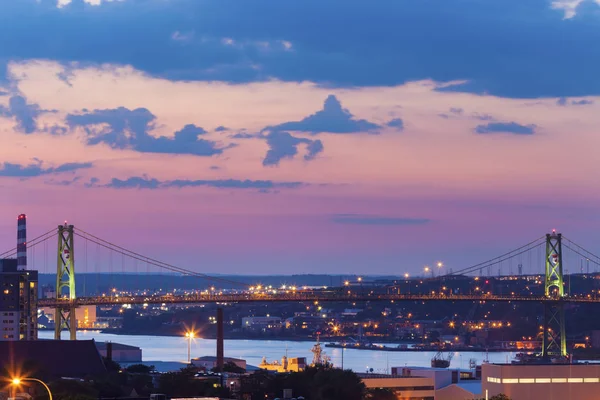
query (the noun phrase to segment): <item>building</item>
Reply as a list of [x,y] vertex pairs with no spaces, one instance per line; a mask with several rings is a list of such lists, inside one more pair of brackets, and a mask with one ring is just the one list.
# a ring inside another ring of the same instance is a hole
[[482,364],[482,397],[488,398],[501,393],[506,395],[513,400],[546,399],[577,400],[588,400],[597,399],[600,392],[600,364]]
[[281,373],[292,372],[299,372],[304,370],[307,366],[305,357],[293,357],[288,359],[287,356],[283,356],[281,362],[276,360],[272,362],[267,362],[266,357],[263,357],[261,364],[259,364],[258,368],[270,371],[273,371]]
[[[192,365],[200,368],[204,368],[205,370],[209,371],[217,366],[217,357],[213,356],[202,356],[204,357],[195,358],[191,360]],[[245,370],[247,369],[246,362],[245,360],[227,357],[224,357],[224,364],[232,363]]]
[[261,332],[276,331],[281,330],[283,326],[282,321],[280,317],[273,317],[268,316],[264,317],[246,317],[242,318],[242,329],[249,331]]
[[[83,306],[75,308],[75,312],[77,325],[77,329],[99,329],[109,327],[102,324],[101,325],[97,319],[97,306]],[[46,307],[38,309],[39,313],[47,318],[48,324],[47,328],[54,326],[55,314],[56,309]]]
[[398,399],[431,400],[435,399],[434,381],[430,378],[420,377],[402,377],[386,375],[370,374],[359,374],[367,389],[374,389],[379,388],[392,390]]
[[4,369],[10,373],[21,371],[25,365],[28,368],[35,368],[37,377],[41,377],[51,380],[58,378],[82,378],[88,376],[96,376],[107,373],[101,357],[96,348],[94,340],[61,341],[49,340],[24,341],[6,341],[0,342],[0,369]]
[[27,249],[26,218],[25,214],[20,214],[17,219],[17,259],[0,259],[0,305],[0,341],[33,340],[37,340],[37,310],[38,288],[38,271],[27,271]]
[[461,371],[453,369],[414,367],[391,367],[392,375],[367,373],[358,374],[367,388],[372,389],[380,388],[391,390],[398,399],[415,400],[481,400],[481,381],[473,379],[474,371]]
[[133,363],[138,362],[142,362],[142,349],[139,347],[117,343],[109,342],[96,342],[96,347],[101,356],[111,359],[117,362]]
[[37,306],[38,272],[30,270],[18,270],[18,259],[0,259],[0,299],[0,341],[33,340],[37,340]]

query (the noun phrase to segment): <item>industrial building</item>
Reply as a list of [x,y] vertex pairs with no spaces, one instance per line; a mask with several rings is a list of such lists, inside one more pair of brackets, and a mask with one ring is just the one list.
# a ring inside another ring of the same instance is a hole
[[20,214],[17,220],[17,259],[0,259],[0,287],[2,291],[0,295],[0,341],[37,340],[37,311],[38,289],[38,271],[27,270],[26,239],[26,215]]
[[[191,360],[191,364],[192,364],[196,367],[204,368],[207,372],[217,367],[218,363],[218,358],[213,356],[202,356],[204,357],[194,358]],[[241,359],[234,358],[228,357],[223,357],[223,364],[232,363],[241,368],[245,370],[247,369],[247,365],[245,360]]]
[[95,342],[97,349],[101,356],[120,363],[122,362],[127,363],[142,363],[142,350],[140,347],[110,342]]

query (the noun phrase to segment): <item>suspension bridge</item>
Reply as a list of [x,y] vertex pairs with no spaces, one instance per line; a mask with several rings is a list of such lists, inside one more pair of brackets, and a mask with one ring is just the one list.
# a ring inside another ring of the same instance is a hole
[[[318,289],[302,287],[286,287],[275,289],[249,285],[221,277],[212,276],[157,260],[103,239],[86,231],[65,223],[27,242],[27,250],[35,256],[35,249],[43,246],[48,254],[48,244],[57,239],[55,297],[38,299],[38,307],[50,307],[55,309],[55,339],[60,339],[63,330],[69,330],[71,341],[76,339],[75,309],[81,306],[98,305],[102,306],[121,305],[223,303],[258,302],[365,302],[379,301],[406,302],[423,301],[462,302],[538,302],[544,305],[544,332],[542,348],[542,355],[546,357],[555,356],[566,358],[565,303],[600,303],[600,290],[592,294],[570,294],[566,286],[563,268],[566,258],[571,257],[571,264],[579,260],[583,272],[585,262],[588,274],[590,262],[597,269],[600,264],[600,257],[560,234],[553,231],[511,251],[477,264],[457,270],[450,274],[443,274],[419,279],[423,281],[443,280],[456,276],[482,276],[491,274],[493,268],[499,267],[498,274],[502,275],[502,265],[509,264],[509,276],[512,275],[512,262],[517,262],[518,276],[523,274],[523,259],[529,258],[528,266],[530,275],[537,275],[544,286],[543,293],[526,295],[521,293],[499,294],[477,290],[468,294],[463,294],[440,290],[427,293],[401,293],[397,291],[385,293],[345,285]],[[125,265],[125,258],[133,263],[136,273],[140,264],[147,266],[139,275],[150,274],[152,268],[181,276],[202,278],[215,284],[237,289],[217,290],[214,286],[206,290],[200,289],[179,294],[150,292],[146,290],[128,293],[114,291],[81,296],[76,295],[76,272],[75,239],[84,243],[78,245],[78,249],[83,249],[87,268],[88,244],[108,252],[112,273],[112,256],[121,256],[121,273],[132,268]],[[18,253],[16,248],[0,254],[0,258],[12,257]],[[536,251],[538,255],[537,263],[532,261],[532,256]],[[544,267],[543,272],[535,268],[534,263]],[[538,259],[543,253],[543,260]]]

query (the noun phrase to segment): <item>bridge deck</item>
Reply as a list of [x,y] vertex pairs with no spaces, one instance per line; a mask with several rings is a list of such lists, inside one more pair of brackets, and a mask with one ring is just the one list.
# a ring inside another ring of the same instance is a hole
[[[73,301],[74,306],[97,305],[143,304],[182,304],[205,303],[230,303],[253,302],[329,302],[384,301],[420,301],[471,302],[475,301],[508,302],[554,302],[558,299],[541,296],[495,295],[435,295],[403,294],[344,294],[328,292],[296,292],[298,293],[264,294],[241,293],[237,294],[201,294],[150,296],[111,296],[79,297]],[[39,299],[38,303],[39,307],[63,307],[71,304],[70,299]],[[593,296],[587,297],[568,296],[559,300],[563,302],[574,303],[600,303],[600,297]]]

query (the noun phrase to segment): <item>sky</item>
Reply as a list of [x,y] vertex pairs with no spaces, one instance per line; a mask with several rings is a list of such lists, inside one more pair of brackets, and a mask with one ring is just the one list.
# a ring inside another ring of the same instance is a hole
[[[328,0],[281,1],[127,0],[0,0],[0,243],[7,249],[14,246],[17,214],[27,213],[30,238],[66,221],[86,231],[143,254],[203,273],[262,274],[326,273],[339,274],[420,274],[425,266],[442,260],[445,269],[460,269],[504,253],[555,229],[598,254],[597,227],[600,220],[600,78],[600,0],[383,0],[375,2]],[[95,269],[112,269],[100,254]]]

